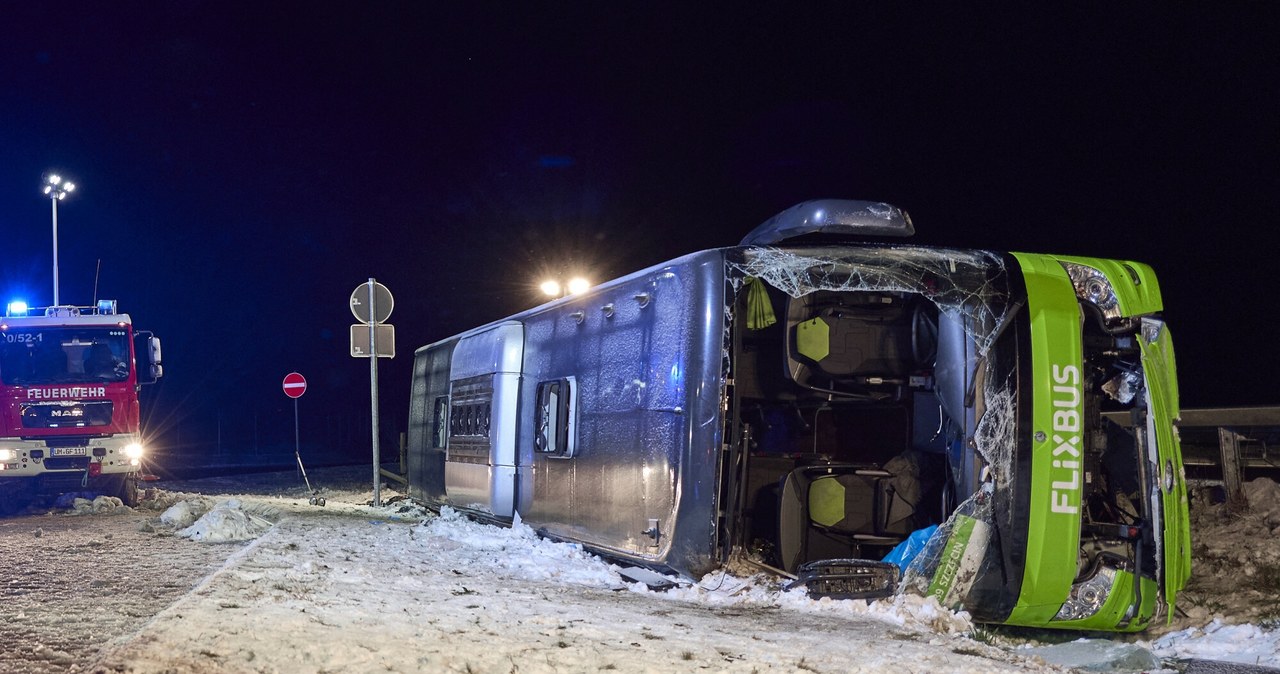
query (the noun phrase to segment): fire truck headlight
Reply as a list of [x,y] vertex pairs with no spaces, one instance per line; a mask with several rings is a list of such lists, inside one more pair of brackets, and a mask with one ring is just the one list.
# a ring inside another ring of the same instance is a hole
[[141,458],[144,452],[143,447],[140,443],[129,443],[124,449],[123,452],[126,457],[132,460],[137,460]]
[[0,462],[5,462],[14,460],[18,458],[18,451],[11,449],[0,449]]

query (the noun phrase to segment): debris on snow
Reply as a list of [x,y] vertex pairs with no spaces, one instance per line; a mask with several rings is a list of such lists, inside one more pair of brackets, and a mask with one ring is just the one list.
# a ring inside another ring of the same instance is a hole
[[[273,526],[273,522],[261,513],[274,511],[268,507],[246,507],[238,498],[220,502],[189,526],[177,532],[177,536],[200,542],[233,542],[251,540],[259,536]],[[179,506],[175,505],[167,514]]]
[[80,498],[74,498],[71,505],[71,510],[66,514],[74,516],[94,514],[118,514],[132,510],[117,497],[100,495],[92,499]]
[[[1192,576],[1187,586],[1177,598],[1178,610],[1185,615],[1169,626],[1153,624],[1149,630],[1157,634],[1186,628],[1205,626],[1216,620],[1226,623],[1251,622],[1275,624],[1280,618],[1280,485],[1268,478],[1258,478],[1245,483],[1242,490],[1250,506],[1243,510],[1221,501],[1221,491],[1213,486],[1191,490]],[[1225,584],[1222,579],[1235,579]]]

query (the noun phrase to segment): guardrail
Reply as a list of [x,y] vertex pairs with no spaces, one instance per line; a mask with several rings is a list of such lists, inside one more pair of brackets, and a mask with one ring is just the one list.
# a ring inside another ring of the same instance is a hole
[[[1273,448],[1280,447],[1280,406],[1261,406],[1257,407],[1238,407],[1182,409],[1178,426],[1182,444],[1184,464],[1189,476],[1213,477],[1215,473],[1219,473],[1228,502],[1243,503],[1242,486],[1246,475],[1272,475],[1280,478],[1280,452]],[[1105,415],[1123,426],[1127,420],[1127,414],[1109,413]]]

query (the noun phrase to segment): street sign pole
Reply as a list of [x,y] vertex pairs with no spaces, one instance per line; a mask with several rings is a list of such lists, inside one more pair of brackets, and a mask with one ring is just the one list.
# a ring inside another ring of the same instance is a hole
[[[366,284],[359,284],[353,291],[349,301],[352,313],[359,323],[351,326],[351,357],[370,357],[371,419],[372,451],[374,486],[373,505],[381,507],[381,492],[380,447],[377,357],[394,357],[394,333],[393,326],[385,324],[394,306],[394,300],[389,290],[371,277]],[[365,326],[368,330],[368,345],[360,344]],[[378,347],[378,333],[383,335],[384,347]],[[379,354],[380,348],[386,349],[386,354]]]
[[295,416],[295,457],[302,477],[310,493],[309,504],[323,506],[326,500],[318,495],[318,491],[312,488],[300,455],[300,430],[298,404],[299,398],[305,393],[307,386],[305,378],[300,373],[292,372],[285,376],[282,385],[284,393],[289,397],[293,399]]
[[300,456],[300,435],[299,428],[298,397],[293,398],[295,417],[295,456],[301,473],[307,483],[309,492],[310,490],[309,480],[306,479],[305,471]]
[[380,494],[380,484],[381,480],[380,469],[379,415],[377,370],[378,352],[376,337],[377,318],[378,314],[375,293],[376,283],[375,279],[371,277],[368,282],[368,292],[370,312],[369,330],[371,351],[370,364],[371,398],[372,450],[373,474],[373,506],[378,508],[382,505]]

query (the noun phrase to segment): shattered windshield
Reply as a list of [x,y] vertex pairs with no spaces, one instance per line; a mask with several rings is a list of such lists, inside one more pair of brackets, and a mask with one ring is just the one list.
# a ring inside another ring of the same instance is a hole
[[121,382],[128,379],[129,346],[127,330],[119,328],[15,328],[0,333],[0,379],[6,384],[23,386],[68,383]]
[[882,247],[748,248],[741,258],[727,263],[742,276],[730,274],[740,285],[745,277],[759,278],[795,298],[817,291],[890,291],[918,293],[936,304],[943,315],[959,319],[969,327],[979,354],[988,350],[1009,308],[1006,266],[1000,254],[983,251],[935,249],[902,246]]

